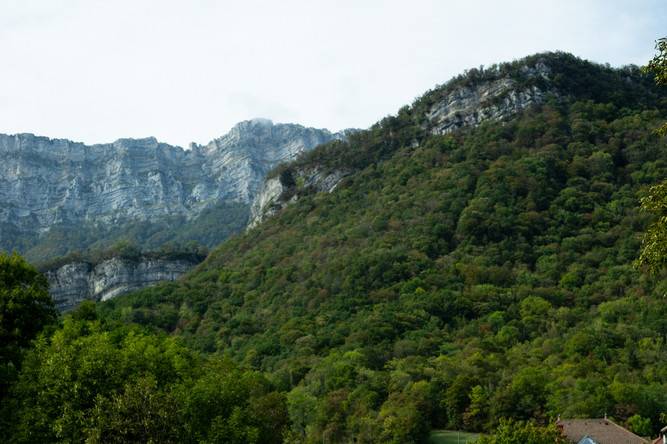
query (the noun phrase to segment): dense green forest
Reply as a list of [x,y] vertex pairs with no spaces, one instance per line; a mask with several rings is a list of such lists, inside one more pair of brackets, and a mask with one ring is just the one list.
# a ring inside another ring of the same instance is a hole
[[[514,63],[473,71],[426,94],[409,107],[344,141],[325,145],[273,173],[287,178],[306,166],[353,171],[333,193],[315,193],[290,182],[299,199],[263,224],[218,246],[186,279],[143,290],[98,305],[86,304],[46,330],[31,346],[22,343],[4,369],[3,419],[13,441],[122,442],[134,441],[173,442],[422,442],[432,428],[508,432],[507,419],[548,424],[554,417],[599,417],[606,414],[641,433],[656,433],[667,410],[667,282],[660,266],[652,275],[636,265],[643,235],[653,216],[639,209],[647,188],[667,178],[667,142],[654,132],[667,118],[667,94],[636,68],[615,70],[560,53],[534,56]],[[507,76],[521,82],[522,66],[547,63],[553,74],[548,101],[504,122],[490,122],[445,136],[431,134],[424,116],[430,105],[456,86]],[[552,428],[534,432],[552,437]]]

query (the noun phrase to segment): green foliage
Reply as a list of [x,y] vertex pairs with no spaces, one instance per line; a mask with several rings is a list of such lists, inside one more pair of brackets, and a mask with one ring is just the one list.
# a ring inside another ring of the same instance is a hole
[[161,335],[150,335],[137,328],[103,324],[96,320],[82,320],[80,315],[65,318],[63,327],[52,335],[40,338],[34,349],[27,353],[17,384],[12,388],[9,411],[12,442],[179,442],[236,442],[241,443],[280,442],[288,418],[285,397],[274,391],[269,381],[258,372],[239,369],[229,362],[213,358],[202,358],[182,346],[178,340]]
[[54,323],[57,315],[51,298],[48,293],[48,285],[46,279],[22,258],[17,254],[8,255],[0,253],[0,400],[4,399],[9,385],[13,381],[20,366],[23,353],[30,343],[44,327]]
[[530,421],[525,422],[508,420],[501,420],[499,425],[496,430],[494,435],[486,436],[481,437],[477,442],[479,444],[565,444],[569,442],[561,433],[554,423],[545,427],[541,427]]
[[650,60],[645,69],[655,75],[655,80],[658,85],[667,85],[667,38],[659,38],[656,43],[656,49],[658,52],[651,61]]
[[[653,74],[658,85],[667,85],[667,38],[662,38],[657,40],[655,48],[657,53],[652,60],[650,60],[644,70]],[[660,135],[667,135],[667,124],[664,124],[659,130]]]
[[[94,420],[114,422],[93,412],[105,405],[115,404],[118,409],[129,408],[118,403],[130,402],[122,391],[140,389],[133,385],[140,376],[152,376],[161,387],[192,376],[191,371],[195,357],[171,339],[146,336],[130,329],[119,329],[111,332],[107,331],[96,321],[78,321],[66,319],[63,327],[50,338],[44,336],[26,357],[19,380],[13,392],[18,406],[14,423],[18,442],[84,441],[89,429],[95,437],[100,433]],[[102,431],[110,426],[99,425]],[[108,413],[113,416],[113,409]]]
[[151,443],[178,443],[180,434],[178,416],[178,406],[173,396],[158,389],[156,380],[151,376],[139,378],[131,383],[125,384],[120,394],[113,395],[109,398],[100,396],[96,398],[90,420],[91,425],[86,434],[86,443],[116,443],[120,444],[132,442]]
[[647,229],[644,235],[641,253],[638,260],[639,265],[645,266],[651,271],[656,273],[664,270],[667,263],[667,180],[650,188],[645,196],[641,200],[642,210],[652,214],[654,221]]
[[636,414],[628,418],[627,424],[630,430],[634,433],[639,436],[648,437],[652,436],[652,431],[651,422],[650,418],[644,418],[637,414]]
[[[418,131],[405,114],[352,138],[347,149],[336,144],[330,148],[360,169],[330,194],[308,194],[254,230],[225,242],[185,281],[143,290],[101,305],[101,317],[165,329],[202,352],[222,352],[235,360],[266,372],[286,394],[293,441],[420,442],[432,427],[488,432],[504,417],[545,422],[560,413],[568,417],[612,415],[624,421],[636,413],[651,420],[652,431],[659,426],[659,414],[667,409],[667,374],[661,370],[667,351],[662,337],[667,331],[665,308],[658,297],[667,290],[660,276],[644,276],[632,266],[640,247],[639,238],[650,218],[638,211],[640,190],[667,175],[667,146],[652,130],[665,116],[656,110],[619,107],[614,104],[580,101],[543,106],[504,124],[486,124],[474,130],[446,136],[427,136],[416,146],[410,142]],[[392,135],[384,148],[379,147],[389,131]],[[164,314],[174,316],[164,325]]]
[[272,390],[270,382],[257,372],[239,370],[229,362],[213,360],[206,365],[204,374],[192,386],[188,386],[186,392],[180,394],[183,401],[183,412],[187,426],[187,435],[191,436],[194,442],[264,443],[282,443],[282,432],[288,420],[285,396]]
[[[642,209],[653,214],[655,220],[649,227],[644,237],[642,250],[638,263],[645,266],[653,273],[664,269],[667,262],[667,181],[662,182],[650,188],[648,192],[642,199]],[[657,40],[656,47],[657,53],[644,69],[653,74],[658,85],[667,85],[667,37]],[[667,123],[658,129],[659,134],[663,136],[667,135]]]

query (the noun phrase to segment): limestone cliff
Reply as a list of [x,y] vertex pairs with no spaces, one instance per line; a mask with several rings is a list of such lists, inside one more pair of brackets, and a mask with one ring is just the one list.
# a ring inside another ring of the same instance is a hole
[[97,264],[92,264],[88,262],[73,262],[45,272],[49,285],[49,291],[59,311],[66,311],[74,307],[84,300],[106,300],[131,291],[149,286],[162,281],[172,281],[177,279],[197,264],[195,260],[177,259],[179,260],[143,257],[136,259],[112,258]]
[[462,86],[454,88],[433,104],[427,114],[428,128],[434,134],[446,134],[460,128],[476,126],[485,121],[492,120],[500,120],[510,117],[531,106],[543,103],[548,93],[556,93],[555,89],[547,84],[551,70],[545,63],[539,62],[532,66],[525,66],[522,71],[524,79],[540,79],[546,82],[542,85],[520,85],[516,79],[506,76],[476,84]]
[[300,169],[295,170],[296,177],[291,177],[287,180],[283,177],[278,176],[267,179],[258,194],[251,207],[248,229],[253,228],[267,218],[274,215],[288,204],[295,201],[299,198],[299,193],[324,192],[332,192],[346,176],[351,173],[341,170],[335,170],[328,173],[318,168]]
[[188,150],[158,142],[155,138],[137,139],[121,139],[109,144],[87,145],[62,139],[51,139],[30,134],[0,135],[0,249],[17,249],[24,251],[55,226],[76,229],[81,226],[99,226],[100,230],[134,221],[156,221],[176,215],[190,221],[209,208],[228,203],[250,206],[261,186],[267,172],[282,162],[293,160],[298,155],[320,144],[342,136],[323,129],[308,128],[293,124],[275,124],[263,118],[238,123],[228,134],[205,145],[194,145]]

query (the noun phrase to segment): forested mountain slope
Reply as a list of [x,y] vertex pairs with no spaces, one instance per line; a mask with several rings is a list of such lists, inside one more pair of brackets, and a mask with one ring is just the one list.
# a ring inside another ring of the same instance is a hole
[[[325,145],[274,172],[284,187],[277,213],[243,235],[227,240],[184,280],[155,287],[100,304],[97,311],[106,324],[134,323],[181,338],[187,346],[206,353],[219,353],[244,366],[264,372],[278,390],[286,393],[289,439],[298,442],[418,442],[432,428],[458,428],[487,432],[502,418],[597,417],[606,413],[622,422],[636,414],[649,419],[652,429],[660,429],[660,414],[667,411],[665,278],[647,276],[633,266],[648,218],[638,210],[642,190],[667,176],[667,144],[652,131],[666,118],[666,94],[634,68],[615,70],[559,54],[542,54],[484,71],[474,70],[426,94],[409,107],[344,141]],[[490,82],[510,86],[484,103],[483,119],[458,107],[451,120],[433,119],[462,87],[477,90]],[[339,170],[346,175],[331,193],[321,193],[308,179],[316,169],[320,178]],[[19,423],[30,415],[19,412]]]
[[474,127],[484,122],[501,121],[512,118],[525,109],[539,105],[589,100],[598,103],[609,103],[620,108],[625,107],[655,109],[665,102],[648,77],[640,75],[638,68],[630,66],[618,69],[587,63],[565,53],[536,54],[517,61],[478,69],[473,69],[428,92],[410,107],[404,106],[395,117],[389,117],[357,136],[353,146],[345,142],[327,144],[309,154],[305,154],[289,165],[283,165],[271,173],[252,210],[252,219],[255,224],[266,215],[273,214],[302,194],[330,190],[336,187],[343,177],[393,155],[398,148],[417,145],[431,135],[446,135],[458,129]]

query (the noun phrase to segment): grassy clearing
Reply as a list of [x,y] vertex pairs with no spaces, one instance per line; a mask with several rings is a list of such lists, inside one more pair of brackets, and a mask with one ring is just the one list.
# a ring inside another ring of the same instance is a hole
[[431,444],[463,444],[470,443],[476,440],[479,436],[478,434],[456,431],[437,430],[431,432],[428,443]]

